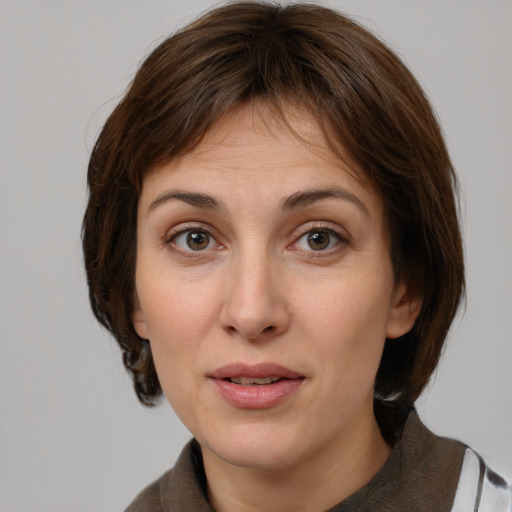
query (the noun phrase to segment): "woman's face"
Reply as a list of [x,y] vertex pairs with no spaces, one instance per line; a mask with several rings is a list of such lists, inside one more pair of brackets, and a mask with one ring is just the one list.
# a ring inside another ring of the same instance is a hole
[[348,166],[331,156],[317,124],[308,114],[290,108],[288,122],[306,142],[300,140],[265,107],[247,105],[234,112],[212,129],[194,151],[150,171],[144,179],[138,214],[136,282],[137,302],[132,319],[139,336],[149,339],[159,379],[165,394],[180,418],[201,444],[205,459],[219,458],[237,466],[276,469],[301,463],[316,454],[365,443],[375,420],[372,411],[374,381],[386,337],[397,337],[411,328],[415,316],[403,298],[406,288],[394,281],[382,200],[357,168]]

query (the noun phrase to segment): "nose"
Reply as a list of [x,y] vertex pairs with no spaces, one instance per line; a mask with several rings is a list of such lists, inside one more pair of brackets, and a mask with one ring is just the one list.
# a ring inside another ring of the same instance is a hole
[[223,329],[231,335],[240,337],[249,341],[260,341],[272,339],[282,334],[288,330],[290,325],[290,314],[288,304],[287,291],[277,264],[267,254],[240,254],[227,271],[229,275],[225,281],[223,305],[220,318]]

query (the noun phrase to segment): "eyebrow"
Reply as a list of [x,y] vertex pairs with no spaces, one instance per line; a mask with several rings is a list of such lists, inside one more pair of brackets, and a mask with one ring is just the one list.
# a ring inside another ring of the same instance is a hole
[[[356,196],[344,188],[338,187],[331,187],[333,188],[303,191],[299,191],[284,199],[280,203],[280,210],[285,211],[306,207],[313,203],[321,200],[330,198],[339,199],[350,202],[357,207],[367,215],[369,215],[369,211],[365,204]],[[158,196],[151,204],[148,209],[148,214],[160,206],[168,202],[176,200],[181,201],[195,207],[223,211],[225,207],[223,202],[210,195],[202,193],[179,191],[166,191]]]
[[220,211],[224,209],[223,204],[215,198],[209,195],[201,193],[178,191],[166,191],[157,197],[151,204],[148,209],[148,213],[150,213],[161,205],[174,200],[182,201],[192,206],[196,207],[216,210]]
[[305,207],[317,201],[330,198],[339,199],[350,202],[361,210],[367,215],[369,215],[369,211],[366,205],[355,195],[343,188],[339,187],[334,187],[326,189],[311,190],[295,193],[282,201],[281,208],[283,211]]

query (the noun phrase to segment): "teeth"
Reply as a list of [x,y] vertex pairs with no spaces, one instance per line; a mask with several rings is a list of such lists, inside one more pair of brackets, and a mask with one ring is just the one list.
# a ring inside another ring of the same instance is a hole
[[231,382],[245,386],[258,385],[267,385],[280,380],[280,377],[265,377],[261,378],[241,377],[233,377],[229,379]]

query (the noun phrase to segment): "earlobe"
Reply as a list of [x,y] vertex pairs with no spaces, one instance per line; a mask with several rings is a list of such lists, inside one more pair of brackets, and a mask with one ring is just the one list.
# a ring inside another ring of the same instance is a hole
[[421,294],[414,292],[404,283],[396,287],[393,296],[393,301],[391,305],[386,332],[386,338],[391,339],[397,338],[402,336],[411,330],[421,310],[422,304],[422,299]]
[[140,302],[137,295],[134,300],[134,306],[133,311],[131,316],[134,329],[140,338],[147,339],[149,338],[146,321],[141,307]]

